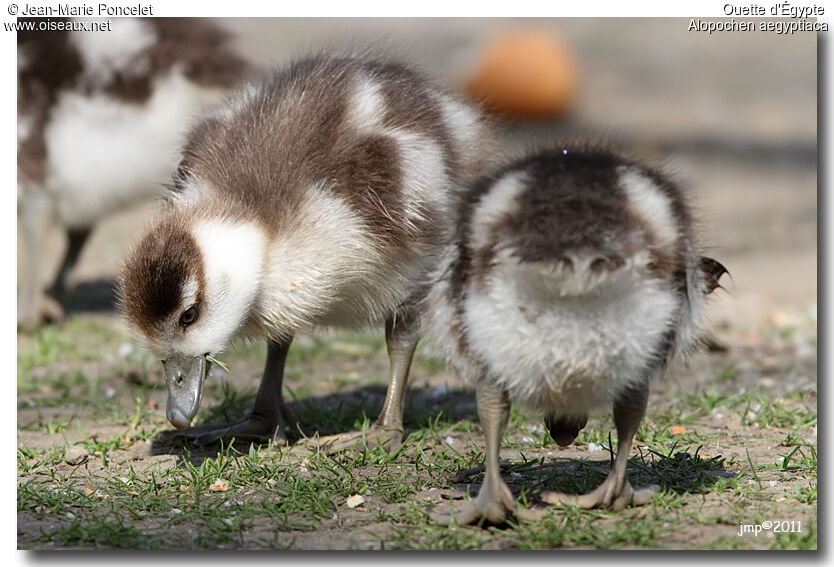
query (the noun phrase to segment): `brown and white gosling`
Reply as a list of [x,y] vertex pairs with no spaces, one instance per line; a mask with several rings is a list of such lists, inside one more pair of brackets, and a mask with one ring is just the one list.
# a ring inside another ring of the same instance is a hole
[[[176,167],[178,145],[197,114],[219,101],[248,74],[248,67],[233,51],[226,33],[209,20],[185,18],[115,18],[108,33],[77,31],[41,31],[36,28],[45,20],[24,20],[36,29],[18,32],[18,191],[23,250],[17,326],[31,329],[46,320],[63,319],[66,281],[95,225],[107,216],[159,195],[160,189]],[[55,277],[44,294],[41,273],[44,239],[53,215],[67,235],[67,248]]]
[[476,389],[478,414],[486,436],[485,477],[477,498],[452,514],[434,516],[442,523],[502,522],[509,514],[533,518],[537,511],[518,509],[499,472],[499,448],[512,403],[542,413],[554,439],[561,445],[571,444],[593,410],[613,408],[618,440],[617,456],[607,479],[596,490],[579,496],[548,492],[541,496],[548,503],[575,502],[582,507],[621,507],[646,503],[655,487],[633,489],[626,477],[626,464],[633,438],[646,409],[650,379],[663,375],[670,363],[694,348],[703,316],[704,296],[716,288],[725,268],[715,260],[702,256],[695,239],[692,218],[679,189],[666,176],[642,164],[603,149],[565,146],[521,159],[476,182],[465,196],[460,211],[457,235],[444,256],[428,299],[432,325],[462,379]]
[[[315,56],[295,61],[263,81],[249,85],[190,132],[166,207],[127,258],[121,276],[121,307],[127,320],[162,360],[169,389],[167,417],[179,430],[188,428],[199,407],[203,383],[212,362],[236,337],[267,337],[267,361],[252,413],[236,423],[192,428],[185,435],[200,445],[223,438],[256,439],[282,438],[298,422],[281,397],[285,357],[294,335],[323,327],[362,327],[384,323],[390,361],[390,382],[382,414],[366,437],[369,442],[398,445],[403,434],[402,409],[405,383],[418,338],[420,286],[450,237],[452,205],[467,176],[476,172],[486,148],[488,130],[477,111],[405,67],[389,61],[358,57]],[[321,440],[333,448],[347,448],[361,438],[356,433]]]

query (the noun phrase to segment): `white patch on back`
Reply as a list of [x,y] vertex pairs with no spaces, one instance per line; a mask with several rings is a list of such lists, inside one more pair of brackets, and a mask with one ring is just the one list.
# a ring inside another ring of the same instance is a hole
[[470,244],[474,249],[480,248],[489,244],[490,231],[495,223],[506,216],[516,211],[518,206],[517,199],[525,187],[525,172],[517,171],[506,175],[496,182],[477,204],[471,218],[471,234],[472,240]]
[[[114,18],[107,20],[97,20],[100,22],[110,21],[110,31],[105,33],[87,32],[74,32],[68,35],[81,56],[85,74],[97,85],[103,85],[110,81],[115,73],[124,73],[138,75],[146,73],[148,62],[142,62],[137,58],[141,53],[157,41],[156,33],[151,25],[137,18]],[[81,20],[88,24],[96,20]]]
[[459,153],[463,169],[468,170],[473,167],[483,159],[484,126],[477,111],[468,105],[457,100],[447,95],[439,95],[437,99],[444,121],[454,140],[456,149]]
[[651,179],[635,168],[626,168],[622,166],[617,169],[620,175],[619,184],[626,193],[632,208],[654,233],[659,247],[673,246],[678,239],[678,228],[668,199]]
[[484,291],[471,289],[465,303],[464,320],[470,347],[491,370],[488,380],[506,390],[514,402],[537,410],[566,415],[581,415],[598,408],[608,406],[626,386],[648,378],[647,371],[653,353],[672,324],[677,302],[673,293],[662,287],[662,282],[645,280],[631,272],[636,277],[625,277],[605,283],[604,292],[584,296],[556,299],[535,293],[536,285],[519,285],[517,270],[499,264],[493,271]]
[[438,216],[445,217],[449,195],[449,180],[445,172],[444,153],[440,145],[429,137],[404,130],[390,130],[385,132],[397,142],[399,149],[404,203],[406,216],[405,220],[410,223],[427,220],[429,211],[438,211]]
[[66,226],[89,226],[103,215],[162,192],[162,184],[170,180],[170,175],[175,166],[179,147],[187,129],[197,117],[201,108],[217,100],[220,95],[219,91],[202,89],[185,79],[180,72],[176,71],[157,81],[151,98],[144,105],[126,104],[103,94],[87,96],[73,92],[64,93],[54,108],[51,120],[45,132],[48,155],[46,187],[56,199],[58,214]]
[[438,217],[445,217],[450,198],[449,191],[449,180],[445,170],[444,151],[436,140],[425,135],[401,128],[391,128],[382,126],[382,118],[386,111],[384,100],[379,83],[367,77],[361,77],[352,95],[348,118],[360,134],[372,134],[389,137],[396,143],[399,151],[402,180],[401,192],[405,207],[405,216],[402,220],[412,229],[416,223],[428,220],[430,210],[435,212]]
[[363,132],[375,132],[380,127],[382,118],[385,112],[385,107],[380,85],[368,78],[362,78],[352,95],[349,114],[349,119],[357,129]]

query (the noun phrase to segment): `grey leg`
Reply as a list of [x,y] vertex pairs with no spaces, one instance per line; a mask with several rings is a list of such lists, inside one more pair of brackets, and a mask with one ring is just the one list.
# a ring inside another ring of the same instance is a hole
[[66,281],[69,274],[77,262],[84,245],[87,241],[91,233],[91,228],[86,227],[84,228],[75,228],[66,230],[67,238],[67,246],[62,263],[57,273],[53,282],[47,290],[46,293],[57,301],[62,307],[65,303],[66,297]]
[[184,434],[189,440],[199,445],[215,443],[222,439],[234,439],[242,441],[266,441],[271,440],[287,443],[286,429],[297,430],[299,423],[298,419],[283,399],[282,389],[285,361],[291,343],[290,339],[282,342],[269,340],[266,364],[251,414],[231,424],[207,424],[188,429]]
[[317,440],[318,444],[333,452],[351,449],[360,444],[366,449],[379,445],[395,450],[401,444],[404,433],[403,422],[403,410],[406,385],[413,357],[419,340],[420,320],[416,313],[408,309],[404,309],[386,321],[386,339],[389,358],[389,381],[384,405],[379,417],[371,428],[366,432],[352,432],[324,437]]
[[43,297],[41,291],[40,273],[41,253],[43,246],[43,240],[48,226],[51,213],[51,207],[48,195],[39,189],[28,188],[23,191],[20,204],[21,208],[21,217],[23,254],[23,262],[19,292],[17,321],[19,328],[32,329],[41,324],[42,320]]
[[502,437],[510,414],[510,402],[505,392],[482,384],[477,390],[477,411],[486,437],[485,472],[484,481],[476,498],[457,511],[453,508],[450,514],[432,514],[433,518],[442,525],[457,524],[463,525],[477,523],[482,519],[493,524],[500,524],[510,515],[514,513],[515,504],[511,492],[500,476],[499,454]]
[[636,490],[632,488],[626,476],[627,459],[633,443],[634,436],[645,412],[648,396],[648,380],[636,388],[630,391],[615,402],[614,409],[614,419],[617,430],[618,442],[617,454],[612,469],[604,482],[592,492],[578,496],[552,492],[542,493],[542,499],[549,504],[574,503],[582,508],[592,508],[600,506],[618,510],[630,505],[644,505],[659,488],[654,485]]

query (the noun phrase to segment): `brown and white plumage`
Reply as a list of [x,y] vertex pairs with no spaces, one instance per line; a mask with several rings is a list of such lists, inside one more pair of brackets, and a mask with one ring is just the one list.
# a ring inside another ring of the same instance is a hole
[[[450,213],[460,185],[473,173],[485,153],[487,130],[478,112],[407,68],[389,61],[358,57],[316,56],[298,60],[262,81],[248,86],[191,131],[166,209],[127,260],[122,277],[122,306],[126,317],[163,359],[221,353],[235,336],[266,335],[274,348],[285,351],[294,335],[324,326],[357,327],[389,321],[389,344],[404,332],[416,343],[416,316],[410,314],[428,270],[434,267],[441,246],[450,233]],[[196,305],[200,317],[188,327],[177,325],[182,313]],[[400,409],[393,409],[385,424],[401,431]],[[182,418],[173,415],[176,426],[187,426],[197,407],[189,407]],[[404,383],[407,364],[391,377],[398,384]],[[265,436],[271,435],[278,422],[262,427]],[[413,345],[406,344],[402,356],[410,359]]]
[[[18,31],[18,187],[26,258],[18,321],[28,326],[36,323],[42,308],[39,292],[39,249],[51,212],[68,234],[68,250],[49,293],[59,303],[63,300],[65,280],[93,227],[104,218],[128,206],[159,195],[161,184],[167,180],[175,166],[180,139],[199,113],[216,102],[245,76],[249,67],[230,49],[228,36],[211,21],[186,18],[121,18],[112,21],[109,32],[53,31]],[[36,25],[43,21],[28,20]]]
[[[497,449],[511,402],[543,413],[554,438],[562,445],[572,442],[592,411],[613,408],[620,438],[620,454],[609,481],[598,492],[580,497],[581,505],[624,505],[640,499],[624,481],[625,463],[633,435],[643,415],[650,378],[663,374],[671,362],[693,349],[703,316],[704,296],[715,288],[724,266],[700,255],[690,214],[679,188],[666,176],[638,162],[604,149],[567,145],[520,159],[479,180],[465,196],[458,218],[458,232],[437,272],[428,307],[436,331],[463,379],[477,390],[480,416],[487,432],[487,480],[478,498],[457,520],[469,523],[483,517],[499,522],[514,506],[497,470]],[[550,494],[550,501],[567,498]]]

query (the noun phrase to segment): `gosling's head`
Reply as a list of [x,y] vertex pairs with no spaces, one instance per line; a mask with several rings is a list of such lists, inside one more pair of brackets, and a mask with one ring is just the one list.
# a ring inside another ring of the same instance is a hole
[[257,298],[263,239],[256,226],[221,218],[190,219],[181,212],[168,214],[139,240],[124,263],[120,279],[120,307],[127,322],[162,362],[169,391],[167,417],[174,427],[187,429],[199,408],[203,382],[210,368],[210,358],[221,353],[248,322]]

